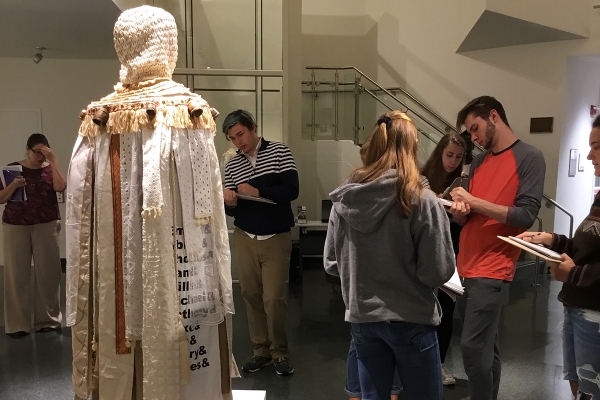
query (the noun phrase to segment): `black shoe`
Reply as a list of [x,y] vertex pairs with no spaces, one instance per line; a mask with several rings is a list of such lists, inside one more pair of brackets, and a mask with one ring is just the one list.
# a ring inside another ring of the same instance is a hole
[[286,376],[291,375],[294,373],[294,369],[288,357],[281,357],[283,358],[274,359],[273,362],[275,367],[276,373],[280,376]]
[[60,329],[60,325],[59,327],[44,327],[36,331],[38,333],[44,333],[57,331]]
[[12,337],[15,338],[20,338],[29,335],[29,332],[23,331],[16,331],[18,332],[7,333],[7,335]]
[[262,368],[271,364],[273,360],[270,358],[256,355],[251,357],[242,368],[242,371],[247,372],[257,372]]

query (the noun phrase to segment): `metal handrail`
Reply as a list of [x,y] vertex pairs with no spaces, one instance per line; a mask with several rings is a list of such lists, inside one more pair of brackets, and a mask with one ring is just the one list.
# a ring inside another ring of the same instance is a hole
[[[396,101],[401,105],[424,121],[437,131],[443,135],[447,133],[442,131],[430,121],[412,109],[388,90],[380,85],[357,68],[353,66],[332,67],[316,66],[307,66],[306,69],[313,71],[313,81],[314,79],[314,70],[335,70],[337,74],[337,70],[353,70]],[[456,133],[460,133],[457,129],[442,117],[425,105],[404,89],[396,86],[393,90],[399,90],[405,95],[442,123],[448,128]],[[573,233],[574,216],[549,196],[544,193],[542,195],[544,199],[566,214],[569,218],[570,222],[569,233],[569,238],[571,238]],[[376,96],[368,89],[362,86],[363,90],[375,98],[384,105],[391,110],[393,109]],[[475,147],[481,151],[485,151],[479,144],[472,142]],[[435,142],[435,140],[430,137],[425,132],[421,132],[426,136]]]
[[[537,290],[538,285],[539,287],[538,280],[540,262],[541,260],[539,256],[535,256],[535,261],[534,282],[533,285]],[[542,219],[539,215],[535,217],[538,221],[538,232],[542,232],[543,230],[543,223]]]
[[[414,114],[426,122],[444,136],[447,132],[443,131],[438,128],[429,120],[404,103],[388,90],[380,85],[357,68],[353,66],[333,67],[307,66],[306,69],[315,70],[353,70],[366,79],[382,91],[391,97]],[[458,132],[452,125],[409,93],[404,88],[393,88],[399,90],[430,114],[440,121],[448,128],[456,132]]]
[[448,133],[435,126],[432,122],[410,107],[403,102],[388,90],[381,86],[379,84],[356,68],[352,66],[340,67],[315,67],[307,66],[306,69],[311,70],[353,70],[359,74],[362,77],[368,80],[372,84],[378,88],[404,107],[413,114],[415,115],[425,122],[430,126],[437,131],[443,136]]
[[235,69],[216,69],[208,68],[204,69],[194,68],[175,68],[173,74],[174,75],[183,75],[206,76],[228,76],[251,77],[284,77],[284,70],[257,70]]
[[[368,89],[363,87],[363,90],[370,95],[377,101],[383,105],[391,111],[395,109],[386,103],[370,90]],[[433,138],[426,132],[418,128],[417,127],[417,131],[424,135],[426,137],[434,143],[436,143],[434,138]]]
[[546,201],[550,203],[563,212],[568,216],[570,220],[569,229],[569,238],[572,238],[573,234],[574,220],[574,216],[563,207],[555,201],[555,200],[544,194],[543,193],[543,197],[547,200]]
[[457,133],[460,133],[457,129],[443,118],[429,108],[409,93],[403,88],[399,87],[395,87],[394,90],[398,90],[408,97],[429,113],[438,119],[438,120],[446,125],[447,129],[451,130]]

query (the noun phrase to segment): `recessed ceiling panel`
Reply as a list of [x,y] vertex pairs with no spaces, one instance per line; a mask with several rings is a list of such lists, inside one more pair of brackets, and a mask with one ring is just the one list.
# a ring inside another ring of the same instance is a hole
[[487,10],[482,13],[482,14],[462,43],[457,52],[463,52],[493,48],[518,45],[565,40],[581,39],[586,37],[575,34],[513,17]]

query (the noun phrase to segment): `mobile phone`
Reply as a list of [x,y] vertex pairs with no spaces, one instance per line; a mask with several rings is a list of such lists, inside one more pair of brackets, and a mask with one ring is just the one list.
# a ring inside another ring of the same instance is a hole
[[442,197],[442,198],[451,200],[449,193],[456,187],[462,187],[466,189],[464,190],[468,190],[468,178],[456,177],[458,178],[455,178],[451,185],[443,192]]

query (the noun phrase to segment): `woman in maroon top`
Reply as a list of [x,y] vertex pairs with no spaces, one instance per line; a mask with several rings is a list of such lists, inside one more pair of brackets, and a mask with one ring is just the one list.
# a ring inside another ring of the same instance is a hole
[[[66,182],[45,136],[37,133],[30,136],[26,144],[27,158],[9,165],[22,165],[22,176],[16,178],[4,188],[0,182],[0,204],[6,204],[3,215],[4,277],[5,332],[14,337],[26,336],[31,328],[31,317],[32,309],[31,300],[33,288],[34,306],[34,329],[39,332],[47,332],[60,328],[62,318],[59,305],[59,286],[61,273],[58,240],[60,229],[60,216],[57,202],[56,193],[65,190]],[[11,196],[20,186],[25,188],[26,201],[11,201]],[[33,256],[35,285],[31,288],[31,262]]]

